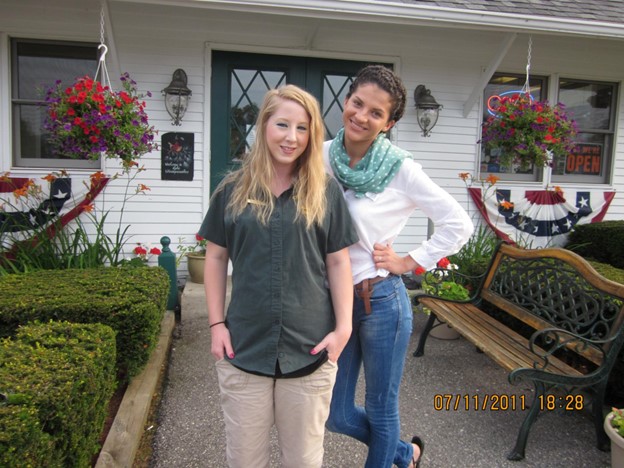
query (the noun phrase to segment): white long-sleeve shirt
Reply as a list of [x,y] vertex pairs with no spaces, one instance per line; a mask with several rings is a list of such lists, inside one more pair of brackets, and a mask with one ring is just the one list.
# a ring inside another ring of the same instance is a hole
[[[408,253],[417,263],[426,269],[432,268],[441,258],[458,252],[472,234],[474,227],[467,213],[451,195],[432,181],[424,172],[420,164],[411,159],[405,159],[396,175],[381,193],[366,193],[364,197],[356,198],[354,190],[349,189],[343,192],[360,240],[349,248],[353,275],[353,281],[355,285],[364,279],[389,275],[388,270],[376,268],[372,257],[373,247],[375,243],[392,245],[415,210],[419,209],[434,223],[435,229],[431,238],[423,242]],[[324,142],[324,160],[328,173],[333,175],[329,159],[329,147],[332,141]]]

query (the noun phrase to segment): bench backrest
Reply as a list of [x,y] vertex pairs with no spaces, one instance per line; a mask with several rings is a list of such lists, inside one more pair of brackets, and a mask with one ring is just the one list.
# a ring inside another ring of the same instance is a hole
[[[502,243],[495,252],[481,290],[481,297],[537,330],[552,327],[561,328],[591,340],[608,340],[623,333],[624,317],[624,285],[606,279],[596,272],[590,264],[577,254],[561,248],[551,248],[532,250],[521,249]],[[580,347],[571,344],[569,348],[598,365],[603,364],[603,355],[599,348],[607,355],[612,346],[620,347],[622,339],[618,339],[617,343],[611,342],[594,346]]]

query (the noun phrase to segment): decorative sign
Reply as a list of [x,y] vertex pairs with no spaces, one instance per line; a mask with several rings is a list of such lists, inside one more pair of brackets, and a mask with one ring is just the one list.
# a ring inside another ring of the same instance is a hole
[[574,153],[568,155],[566,161],[565,174],[601,175],[602,148],[602,144],[584,143],[578,143]]
[[498,112],[498,107],[500,106],[500,102],[503,97],[508,97],[511,101],[515,102],[522,97],[529,98],[530,102],[534,101],[533,95],[528,94],[524,91],[520,90],[511,90],[500,93],[500,95],[493,95],[488,98],[487,103],[487,110],[490,115],[496,116]]
[[161,180],[179,180],[192,181],[194,170],[194,133],[189,133],[168,132],[162,135],[161,152]]

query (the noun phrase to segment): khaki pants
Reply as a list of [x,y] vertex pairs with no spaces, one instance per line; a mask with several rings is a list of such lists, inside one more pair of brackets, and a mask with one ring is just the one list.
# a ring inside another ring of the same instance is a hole
[[227,460],[230,468],[269,468],[269,439],[271,427],[275,424],[278,434],[282,465],[285,468],[320,468],[322,464],[324,432],[337,370],[337,364],[328,361],[315,372],[305,377],[288,379],[276,379],[254,375],[241,371],[223,359],[216,363],[221,396],[221,403],[225,422],[227,445]]

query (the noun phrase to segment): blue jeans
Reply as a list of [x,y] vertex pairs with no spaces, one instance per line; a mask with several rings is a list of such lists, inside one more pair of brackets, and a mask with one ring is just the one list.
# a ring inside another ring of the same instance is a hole
[[[350,436],[368,445],[369,450],[365,468],[387,468],[394,464],[401,468],[407,467],[412,460],[413,450],[411,443],[400,440],[400,425],[398,396],[405,358],[412,330],[413,312],[405,287],[400,277],[392,275],[385,280],[375,284],[371,299],[372,314],[366,316],[363,302],[356,294],[354,298],[353,333],[338,361],[338,373],[333,392],[329,418],[326,425],[329,430]],[[362,363],[364,367],[366,391],[364,407],[355,405],[355,391]]]

